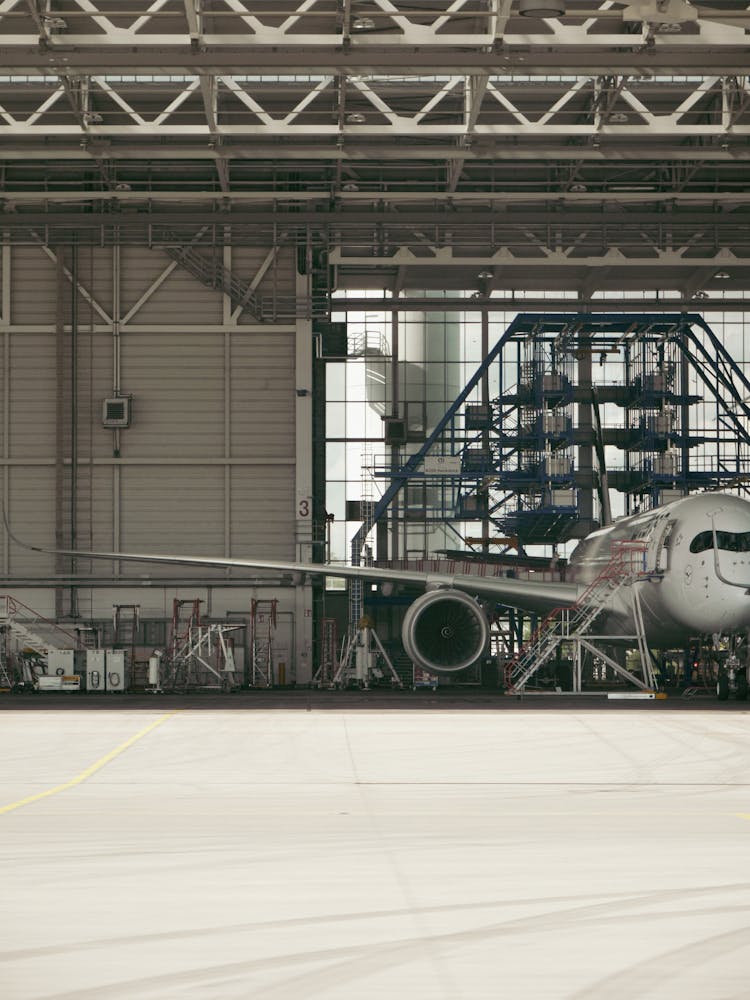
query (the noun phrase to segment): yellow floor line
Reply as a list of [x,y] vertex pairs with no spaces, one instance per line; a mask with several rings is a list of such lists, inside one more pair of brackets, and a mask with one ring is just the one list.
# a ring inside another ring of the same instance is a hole
[[22,799],[4,806],[0,806],[0,814],[6,813],[66,790],[80,784],[149,733],[178,713],[172,712],[160,717],[94,763],[71,780],[65,783],[28,797]]

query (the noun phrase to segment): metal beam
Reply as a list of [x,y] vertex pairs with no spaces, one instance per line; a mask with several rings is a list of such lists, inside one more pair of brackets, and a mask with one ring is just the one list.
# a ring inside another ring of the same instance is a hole
[[120,44],[95,35],[67,39],[43,57],[38,50],[37,39],[24,38],[13,43],[5,36],[0,44],[0,64],[5,72],[16,74],[59,73],[96,74],[129,72],[163,74],[246,74],[251,66],[253,72],[351,74],[366,72],[403,73],[405,68],[425,73],[454,72],[484,73],[511,72],[534,76],[579,73],[583,64],[591,75],[653,76],[686,73],[688,68],[697,75],[746,75],[749,47],[746,40],[713,45],[682,39],[680,44],[661,44],[652,50],[641,44],[639,37],[582,35],[573,43],[564,46],[547,36],[505,36],[501,57],[495,52],[494,37],[461,39],[447,38],[443,44],[428,45],[401,40],[398,44],[359,44],[346,49],[341,38],[322,43],[303,34],[288,37],[284,44],[264,45],[250,39],[240,46],[235,35],[222,38],[206,37],[206,52],[196,48],[176,37],[154,36],[150,44],[143,36],[132,40],[132,44]]
[[[306,225],[319,230],[331,225],[344,232],[356,227],[386,224],[399,236],[389,240],[397,246],[401,241],[400,231],[416,226],[434,234],[440,231],[494,227],[498,233],[529,231],[537,227],[573,232],[581,227],[590,227],[592,232],[615,232],[624,226],[635,236],[637,228],[652,226],[677,230],[703,226],[705,233],[731,229],[739,242],[746,243],[750,238],[747,213],[727,207],[721,212],[708,198],[706,203],[692,204],[666,214],[659,210],[658,201],[651,210],[642,204],[632,207],[623,206],[621,211],[603,213],[590,204],[564,213],[543,205],[525,208],[522,202],[518,211],[510,213],[489,203],[453,206],[441,204],[417,207],[359,206],[343,212],[320,204],[317,211],[308,208],[280,207],[275,211],[265,206],[254,210],[243,206],[228,210],[187,209],[151,206],[147,213],[111,212],[95,206],[92,211],[78,212],[68,210],[11,212],[0,217],[0,228],[10,231],[32,229],[38,227],[75,228],[81,231],[102,226],[141,230],[149,226],[202,225],[234,228],[276,226],[283,220],[291,231]],[[163,241],[166,235],[162,229],[153,236]],[[475,242],[468,231],[464,236],[469,243]]]

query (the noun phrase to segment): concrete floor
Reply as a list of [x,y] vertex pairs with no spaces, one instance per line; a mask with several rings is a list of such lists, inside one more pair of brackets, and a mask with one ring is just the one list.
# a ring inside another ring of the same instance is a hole
[[303,709],[174,708],[167,702],[103,712],[79,709],[71,700],[43,702],[43,709],[0,713],[0,850],[0,996],[7,1000],[26,998],[160,998],[339,998],[620,1000],[745,998],[750,992],[750,721],[747,710],[715,711],[711,705],[678,712],[652,705],[620,711],[570,704],[541,711],[521,705],[510,711],[403,708],[397,712],[329,706]]

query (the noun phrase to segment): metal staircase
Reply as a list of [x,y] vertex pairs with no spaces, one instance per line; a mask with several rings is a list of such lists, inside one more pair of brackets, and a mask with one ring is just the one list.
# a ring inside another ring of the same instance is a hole
[[44,656],[52,649],[79,649],[82,645],[79,636],[62,628],[9,595],[2,595],[0,599],[0,627],[5,628],[12,637],[19,649],[26,648]]
[[207,258],[189,245],[164,248],[166,253],[206,287],[221,291],[229,297],[234,308],[241,307],[248,310],[257,321],[263,320],[261,300],[250,284],[245,283],[216,259]]
[[[521,693],[530,679],[551,657],[562,643],[572,642],[577,644],[579,656],[581,643],[607,660],[616,672],[643,690],[651,690],[655,685],[648,649],[646,645],[640,601],[635,583],[646,575],[644,567],[645,543],[623,541],[614,544],[610,560],[573,606],[555,609],[543,620],[529,642],[507,665],[505,671],[505,687],[511,695]],[[633,600],[635,613],[636,635],[632,637],[638,646],[643,675],[643,679],[637,677],[588,643],[583,638],[591,629],[597,618],[618,591],[627,586],[633,587]]]
[[[12,689],[16,680],[35,685],[38,674],[46,672],[45,661],[50,651],[65,649],[83,649],[81,637],[61,627],[9,595],[0,595],[0,641],[2,645],[0,652],[0,688]],[[17,671],[13,666],[13,661],[19,665]]]

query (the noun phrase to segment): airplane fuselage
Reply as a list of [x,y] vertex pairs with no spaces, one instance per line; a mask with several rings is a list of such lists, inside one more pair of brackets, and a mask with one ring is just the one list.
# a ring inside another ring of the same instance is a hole
[[737,496],[713,493],[689,496],[654,510],[624,518],[587,536],[577,547],[570,558],[568,580],[585,585],[595,580],[623,544],[631,550],[629,557],[638,571],[638,583],[620,588],[598,620],[593,631],[613,636],[635,634],[633,587],[638,588],[647,642],[657,648],[671,648],[685,643],[693,636],[721,633],[736,633],[750,628],[750,504]]

